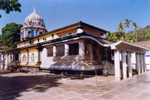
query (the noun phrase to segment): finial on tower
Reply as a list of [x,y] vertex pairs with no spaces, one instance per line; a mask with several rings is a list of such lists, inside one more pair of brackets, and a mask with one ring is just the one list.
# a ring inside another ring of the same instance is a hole
[[36,5],[34,3],[33,10],[36,11],[36,7],[35,9]]

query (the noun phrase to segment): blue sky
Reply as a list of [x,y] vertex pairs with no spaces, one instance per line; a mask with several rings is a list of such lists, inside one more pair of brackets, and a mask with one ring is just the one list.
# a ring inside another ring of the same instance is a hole
[[[118,23],[123,21],[127,18],[137,23],[141,28],[150,25],[150,0],[19,0],[22,6],[21,8],[22,12],[21,13],[17,12],[12,12],[9,14],[5,14],[4,10],[0,10],[0,14],[2,15],[2,18],[0,18],[0,30],[8,23],[14,22],[18,24],[23,24],[24,21],[27,16],[33,12],[33,6],[35,3],[36,7],[36,12],[43,18],[46,25],[47,30],[50,31],[67,25],[75,23],[79,21],[83,21],[84,22],[95,26],[112,32],[117,31],[116,28]],[[125,31],[128,31],[127,27]],[[130,29],[128,30],[132,30],[134,29]]]

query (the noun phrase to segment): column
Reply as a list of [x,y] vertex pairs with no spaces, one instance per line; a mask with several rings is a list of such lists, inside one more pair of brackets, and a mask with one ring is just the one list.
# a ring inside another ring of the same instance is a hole
[[16,53],[13,53],[13,57],[12,61],[16,61]]
[[36,48],[38,53],[38,62],[36,63],[41,63],[41,58],[40,54],[41,48]]
[[143,57],[141,53],[140,56],[140,69],[142,74],[144,72],[143,67]]
[[36,36],[36,30],[34,30],[34,36]]
[[144,72],[146,72],[146,65],[145,58],[145,54],[143,54],[143,64]]
[[42,62],[43,63],[44,63],[47,57],[47,49],[48,48],[44,47],[42,53],[42,60],[41,58]]
[[127,52],[128,65],[128,67],[129,77],[132,77],[132,72],[131,59],[131,53],[129,52]]
[[4,55],[2,53],[1,58],[1,68],[3,71],[4,67]]
[[121,80],[121,76],[120,73],[121,75],[120,68],[120,55],[119,50],[114,50],[114,60],[115,74],[115,79],[116,81],[120,81]]
[[80,60],[84,60],[85,58],[85,44],[84,40],[80,40],[79,43],[79,52]]
[[64,45],[65,49],[64,51],[66,52],[64,53],[66,57],[67,56],[69,55],[69,45],[65,43]]
[[122,54],[121,53],[122,57],[122,62],[123,74],[123,79],[126,79],[127,77],[127,72],[126,59],[126,52],[124,51],[121,52]]
[[55,44],[53,47],[53,57],[56,57],[57,51]]
[[5,58],[5,65],[4,69],[7,70],[8,66],[9,54],[6,53]]
[[100,48],[98,43],[97,46],[97,50],[96,51],[97,59],[100,59]]
[[89,44],[89,49],[90,59],[93,60],[94,59],[93,50],[93,42],[91,40]]
[[140,74],[140,64],[139,53],[136,53],[136,61],[137,73]]

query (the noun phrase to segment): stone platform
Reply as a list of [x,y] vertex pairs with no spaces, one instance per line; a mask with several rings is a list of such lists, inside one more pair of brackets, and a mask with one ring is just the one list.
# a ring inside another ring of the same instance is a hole
[[72,76],[64,77],[62,80],[62,76],[46,73],[26,73],[12,72],[4,71],[0,70],[0,100],[149,100],[150,98],[150,71],[147,72],[139,75],[135,75],[131,78],[117,82],[114,80],[114,76],[88,76],[78,77]]

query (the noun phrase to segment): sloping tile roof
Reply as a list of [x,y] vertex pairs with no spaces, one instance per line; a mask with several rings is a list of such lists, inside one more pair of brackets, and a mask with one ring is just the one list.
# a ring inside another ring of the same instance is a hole
[[141,46],[148,48],[150,48],[150,41],[143,41],[139,42],[135,42],[131,44],[133,44]]

